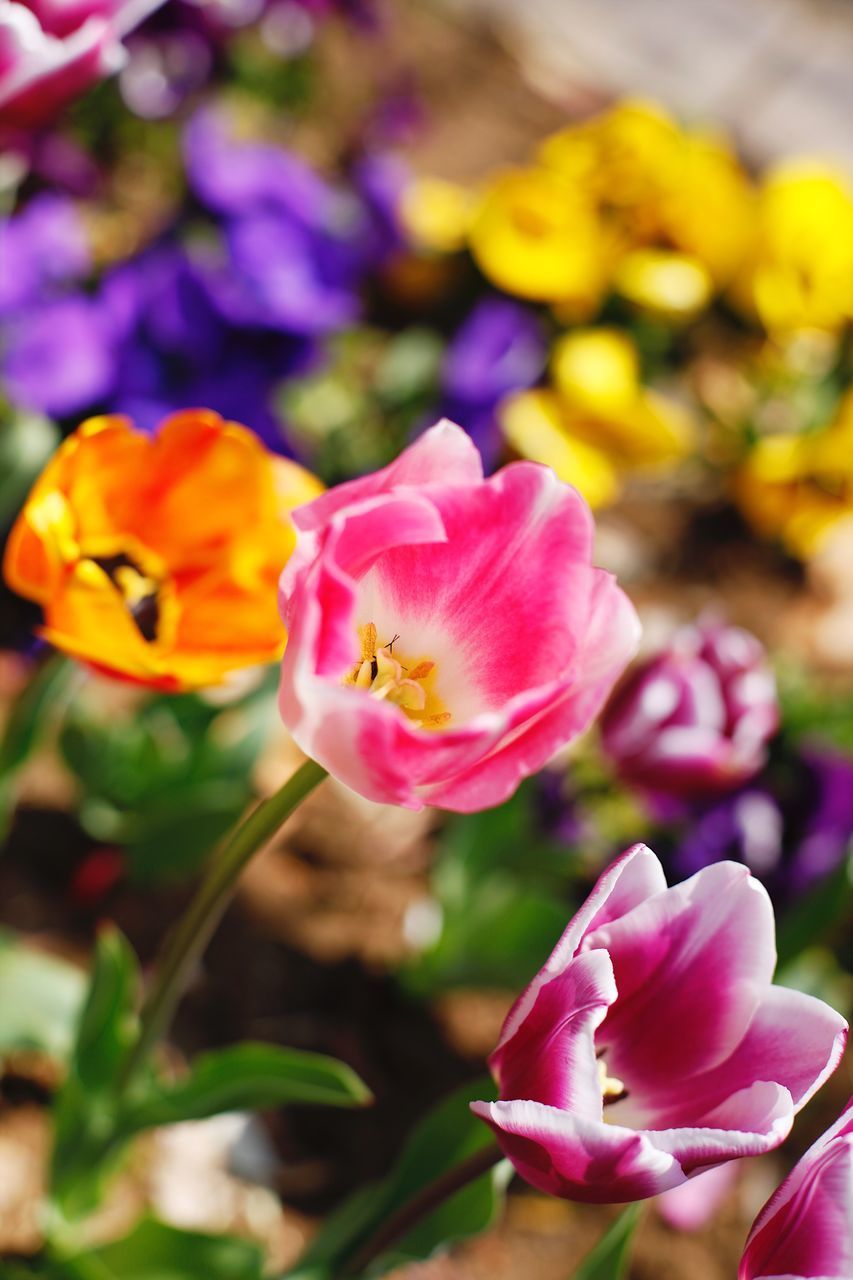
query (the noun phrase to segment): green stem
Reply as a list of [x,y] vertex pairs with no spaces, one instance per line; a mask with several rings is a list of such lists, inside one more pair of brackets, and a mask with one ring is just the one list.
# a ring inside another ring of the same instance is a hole
[[344,1268],[342,1276],[355,1277],[361,1275],[374,1260],[387,1251],[389,1247],[405,1237],[415,1225],[468,1184],[475,1181],[503,1159],[503,1152],[497,1144],[490,1144],[475,1152],[464,1161],[441,1174],[389,1216],[356,1252]]
[[309,760],[276,792],[257,806],[234,831],[214,859],[207,874],[185,914],[168,941],[156,971],[153,983],[141,1014],[139,1035],[128,1057],[121,1082],[122,1089],[129,1084],[169,1024],[185,987],[188,974],[204,951],[224,913],[238,878],[254,854],[269,840],[301,802],[327,775],[321,766]]

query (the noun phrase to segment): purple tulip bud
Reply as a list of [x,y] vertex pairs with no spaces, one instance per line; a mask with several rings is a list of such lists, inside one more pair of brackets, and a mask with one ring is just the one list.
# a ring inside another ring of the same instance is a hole
[[750,632],[713,620],[703,620],[678,631],[667,648],[635,670],[612,700],[602,719],[603,744],[625,779],[655,795],[695,799],[732,789],[756,774],[766,760],[766,745],[778,727],[779,715],[775,681],[762,645]]

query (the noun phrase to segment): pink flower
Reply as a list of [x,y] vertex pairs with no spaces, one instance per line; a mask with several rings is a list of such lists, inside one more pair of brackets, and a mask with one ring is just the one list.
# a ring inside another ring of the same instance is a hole
[[119,69],[126,55],[120,40],[164,1],[160,0],[25,0],[0,0],[0,124],[31,126],[45,121],[67,102],[95,82]]
[[435,426],[384,470],[340,486],[293,514],[302,536],[281,580],[281,603],[289,637],[282,668],[280,713],[299,746],[349,787],[372,800],[417,808],[430,804],[464,812],[503,802],[523,779],[589,725],[637,645],[639,623],[632,607],[611,576],[591,566],[592,518],[583,499],[548,469],[529,463],[512,464],[485,481],[477,450],[461,429],[446,421]]
[[738,1273],[739,1280],[846,1280],[853,1276],[853,1102],[852,1098],[838,1121],[810,1148],[761,1211],[750,1232]]
[[679,630],[667,648],[634,671],[612,700],[601,720],[603,744],[624,778],[658,794],[697,797],[729,790],[754,775],[766,761],[766,744],[778,728],[779,718],[775,681],[761,643],[748,631],[707,619]]
[[586,1202],[623,1202],[652,1196],[733,1158],[764,1153],[783,1142],[798,1111],[838,1064],[846,1038],[846,1022],[829,1007],[812,996],[770,985],[775,963],[774,919],[768,895],[741,864],[724,862],[705,868],[684,883],[667,889],[660,863],[651,851],[637,844],[607,870],[564,933],[548,962],[511,1009],[489,1064],[499,1085],[500,1101],[472,1103],[473,1110],[494,1128],[503,1150],[523,1178],[545,1192]]

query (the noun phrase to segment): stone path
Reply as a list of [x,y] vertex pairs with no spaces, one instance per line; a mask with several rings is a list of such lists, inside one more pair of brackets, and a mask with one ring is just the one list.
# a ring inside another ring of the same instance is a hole
[[746,154],[757,160],[807,152],[843,162],[853,172],[853,5],[847,0],[445,0],[453,9],[493,21],[534,85],[556,101],[573,100],[579,85],[614,93],[639,93],[654,96],[685,117],[714,119],[732,130]]

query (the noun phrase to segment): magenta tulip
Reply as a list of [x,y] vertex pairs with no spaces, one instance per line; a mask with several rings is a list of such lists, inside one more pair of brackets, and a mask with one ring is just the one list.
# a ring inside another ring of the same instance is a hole
[[610,575],[591,566],[593,521],[583,498],[546,468],[530,463],[512,464],[485,481],[478,452],[461,429],[446,421],[430,430],[386,469],[338,487],[293,514],[302,535],[281,582],[282,612],[289,636],[282,667],[281,716],[300,747],[346,785],[372,800],[417,808],[432,804],[459,811],[480,810],[505,800],[523,779],[590,724],[637,645],[639,626],[634,610]]
[[164,0],[0,0],[0,124],[31,126],[48,120],[61,106],[100,79],[120,69],[126,57],[121,40]]
[[846,1038],[846,1022],[817,998],[770,984],[775,963],[774,918],[767,893],[741,864],[724,862],[705,868],[684,883],[668,888],[656,855],[640,844],[629,850],[603,874],[544,966],[510,1011],[490,1065],[499,1087],[499,1101],[472,1103],[473,1110],[492,1126],[505,1153],[522,1177],[539,1189],[566,1198],[590,1202],[624,1202],[652,1196],[733,1158],[760,1154],[778,1146],[789,1132],[794,1116],[838,1064]]
[[765,763],[767,742],[777,730],[779,718],[775,681],[760,642],[746,630],[714,621],[704,621],[680,629],[665,650],[639,666],[617,692],[601,719],[603,744],[624,778],[654,793],[696,798],[729,790],[754,775]]
[[738,1273],[739,1280],[849,1280],[853,1275],[853,1102],[852,1098],[838,1121],[810,1148],[764,1207],[752,1227]]

